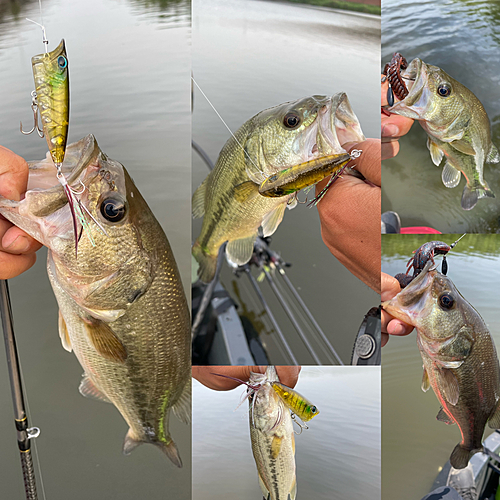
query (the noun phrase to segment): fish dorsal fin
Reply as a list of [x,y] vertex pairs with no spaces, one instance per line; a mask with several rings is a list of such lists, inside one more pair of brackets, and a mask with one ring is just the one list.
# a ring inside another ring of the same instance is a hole
[[495,410],[495,411],[491,417],[488,422],[488,426],[493,429],[500,429],[500,404],[498,404]]
[[455,420],[454,422],[446,413],[443,408],[441,408],[438,413],[436,417],[437,420],[445,423],[448,425],[450,425],[455,424]]
[[127,358],[127,352],[125,347],[107,323],[97,320],[85,324],[85,326],[89,340],[99,354],[105,358],[114,361],[123,363]]
[[441,162],[444,155],[443,151],[429,138],[428,138],[427,142],[427,146],[430,152],[431,158],[433,162],[436,166],[439,166]]
[[88,398],[107,403],[111,403],[107,396],[99,389],[95,385],[85,373],[80,384],[79,389],[80,394]]
[[500,154],[497,148],[494,144],[492,144],[486,160],[489,163],[499,163],[500,161]]
[[424,367],[423,371],[422,382],[421,387],[423,392],[427,392],[428,391],[430,387],[430,383],[427,371]]
[[466,155],[474,156],[476,153],[474,147],[466,139],[460,138],[462,139],[453,140],[450,144],[452,147]]
[[267,237],[272,235],[276,230],[278,226],[281,222],[284,216],[285,209],[287,205],[285,202],[279,205],[272,211],[265,215],[261,225],[262,227],[263,237]]
[[184,423],[189,425],[191,421],[191,378],[189,378],[184,389],[176,403],[172,407],[173,412],[175,416]]
[[227,258],[233,263],[237,265],[242,265],[247,263],[250,259],[252,255],[255,241],[258,233],[256,233],[248,237],[235,240],[228,242],[226,249]]
[[457,186],[460,182],[461,176],[461,172],[451,165],[447,160],[442,171],[442,181],[444,185],[448,188],[453,188]]
[[244,203],[251,200],[255,198],[259,195],[259,185],[251,181],[247,181],[238,185],[233,188],[234,196],[237,202]]
[[459,397],[459,388],[458,381],[456,377],[451,369],[443,368],[439,368],[437,371],[437,377],[439,378],[438,385],[440,387],[441,391],[445,398],[450,404],[454,406],[457,404]]
[[203,182],[196,190],[192,198],[192,214],[193,218],[200,218],[204,216],[205,212],[205,196],[208,176]]
[[69,352],[72,352],[72,348],[70,339],[69,334],[66,323],[62,315],[60,310],[59,309],[58,322],[58,326],[59,334],[62,344],[63,348]]
[[274,459],[278,458],[281,448],[282,442],[282,438],[275,436],[272,441],[271,446],[271,450],[272,458]]

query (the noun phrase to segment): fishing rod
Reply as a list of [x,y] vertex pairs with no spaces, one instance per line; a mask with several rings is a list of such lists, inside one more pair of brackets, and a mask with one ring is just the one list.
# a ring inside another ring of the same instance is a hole
[[40,430],[35,427],[29,428],[25,406],[21,380],[20,369],[13,324],[13,318],[10,297],[7,280],[0,280],[0,312],[4,337],[7,362],[9,374],[11,389],[14,412],[15,425],[17,432],[17,438],[21,461],[26,496],[26,500],[38,500],[35,473],[31,452],[30,440],[39,436]]

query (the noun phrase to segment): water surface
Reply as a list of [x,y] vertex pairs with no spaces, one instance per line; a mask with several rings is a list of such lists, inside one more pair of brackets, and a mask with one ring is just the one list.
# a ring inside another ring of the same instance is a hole
[[[319,408],[320,413],[308,423],[309,429],[295,436],[297,477],[297,498],[312,498],[320,500],[330,500],[334,498],[350,498],[375,500],[380,498],[380,367],[303,367],[296,389]],[[249,500],[262,498],[256,468],[251,449],[248,414],[248,402],[235,410],[244,391],[242,385],[228,392],[216,392],[193,380],[193,500],[216,500],[222,497]]]
[[[330,95],[345,90],[367,137],[379,137],[378,65],[380,46],[380,17],[312,8],[302,5],[251,0],[195,0],[193,4],[193,76],[233,132],[248,119],[264,109],[309,95]],[[380,300],[378,296],[336,261],[322,241],[317,211],[300,205],[291,211],[287,210],[283,221],[272,238],[271,247],[280,252],[284,260],[293,264],[286,272],[344,361],[349,361],[355,336],[365,313]],[[228,271],[223,273],[223,283],[259,331],[273,363],[290,363],[289,358],[282,352],[272,333],[272,328],[246,279],[235,279]],[[222,147],[229,137],[229,132],[198,90],[194,91],[193,138],[215,161]],[[262,288],[300,364],[312,364],[314,360],[283,313],[267,284],[263,283]],[[193,190],[199,186],[208,173],[207,166],[193,153]],[[313,339],[313,346],[320,356],[322,363],[328,363],[322,352],[325,348]],[[197,219],[193,223],[193,239],[199,234],[202,224]]]
[[[460,433],[457,425],[447,425],[435,419],[441,405],[431,390],[426,393],[421,391],[422,361],[416,342],[416,333],[412,333],[405,337],[391,337],[382,354],[382,405],[383,409],[382,430],[382,483],[383,499],[396,500],[403,498],[410,500],[419,500],[429,491],[438,472],[448,459],[455,446],[460,440]],[[498,307],[498,284],[500,277],[500,237],[496,235],[466,235],[448,255],[448,274],[460,292],[480,314],[486,323],[498,350],[500,346],[500,315]],[[382,239],[382,271],[392,275],[405,271],[407,262],[415,249],[429,240],[429,236],[403,235],[384,235]],[[443,235],[441,239],[449,244],[456,240],[460,235]],[[441,261],[441,257],[437,257],[435,261]],[[492,432],[488,427],[486,434]]]
[[[43,0],[43,15],[51,50],[65,37],[69,61],[71,102],[69,140],[73,142],[90,133],[94,134],[102,150],[110,157],[124,164],[168,235],[186,286],[190,276],[190,141],[189,86],[190,56],[189,37],[190,6],[187,1],[157,2],[94,0],[66,2]],[[41,250],[36,266],[25,274],[10,281],[17,338],[30,410],[30,422],[43,430],[37,442],[46,494],[49,499],[140,498],[160,499],[169,496],[185,500],[190,498],[190,429],[175,418],[171,419],[171,430],[184,462],[184,468],[179,470],[153,446],[142,446],[126,458],[120,453],[127,426],[115,407],[83,398],[78,391],[82,370],[74,355],[63,351],[57,329],[57,307],[45,270],[46,252]],[[41,29],[25,21],[25,16],[39,21],[38,2],[3,2],[0,8],[0,107],[2,114],[0,125],[1,144],[29,160],[43,158],[47,150],[46,142],[34,134],[25,138],[19,131],[19,120],[27,128],[31,127],[30,93],[34,87],[30,57],[43,51]],[[12,499],[24,497],[5,357],[2,346],[0,350],[0,437],[2,445],[0,455],[0,497]],[[39,481],[39,498],[43,498]]]
[[[500,75],[494,62],[500,48],[500,4],[496,2],[464,0],[417,1],[413,0],[384,0],[382,20],[382,66],[391,59],[393,52],[400,52],[409,62],[416,57],[441,68],[458,81],[470,89],[480,100],[489,116],[492,128],[492,142],[500,147]],[[427,135],[416,122],[409,134],[400,140],[400,152],[394,159],[383,161],[383,171],[382,211],[393,210],[399,213],[403,226],[424,225],[433,227],[444,233],[457,232],[500,232],[500,170],[497,164],[485,165],[484,176],[497,198],[479,201],[475,208],[470,211],[461,210],[460,201],[465,182],[463,175],[460,185],[452,189],[445,188],[441,180],[441,170],[432,163],[426,144]]]

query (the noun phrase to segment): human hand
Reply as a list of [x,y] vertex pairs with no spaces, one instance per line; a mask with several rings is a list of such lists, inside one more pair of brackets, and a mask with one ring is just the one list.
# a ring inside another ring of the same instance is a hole
[[[395,318],[382,309],[381,314],[382,338],[381,343],[383,347],[389,341],[389,335],[397,335],[401,336],[408,335],[413,330],[413,326],[403,322],[400,320]],[[398,281],[391,276],[385,273],[381,273],[381,300],[382,302],[390,300],[400,292],[401,288]]]
[[[407,134],[413,124],[413,120],[412,119],[395,114],[388,116],[382,112],[381,119],[381,131],[382,149],[381,147],[382,160],[388,159],[396,156],[399,151],[399,138]],[[381,106],[387,105],[387,92],[389,85],[387,80],[381,85]]]
[[[380,139],[368,139],[364,142],[343,144],[343,148],[349,152],[353,149],[363,150],[360,157],[350,162],[347,166],[355,166],[357,171],[363,174],[366,180],[361,180],[351,175],[343,175],[334,182],[317,206],[321,223],[321,234],[324,242],[335,257],[352,273],[376,292],[380,294],[380,262],[381,246],[380,223],[381,204]],[[327,183],[329,179],[324,179],[316,185],[316,194],[320,193]]]
[[[36,260],[35,252],[43,246],[31,237],[8,221],[0,215],[0,279],[9,279],[18,275],[32,267]],[[0,195],[12,200],[19,201],[26,190],[28,179],[28,166],[25,160],[8,149],[0,146]]]
[[[251,372],[258,373],[265,373],[267,366],[192,366],[192,376],[201,383],[211,389],[221,391],[231,390],[241,384],[234,380],[218,376],[213,374],[226,375],[246,382],[249,380]],[[296,385],[301,368],[300,366],[275,366],[276,370],[281,383],[286,386],[292,388]]]

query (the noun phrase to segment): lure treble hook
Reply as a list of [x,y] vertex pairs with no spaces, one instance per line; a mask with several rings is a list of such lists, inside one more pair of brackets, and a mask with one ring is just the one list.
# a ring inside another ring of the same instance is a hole
[[39,137],[43,138],[44,134],[43,129],[40,129],[38,118],[39,117],[38,108],[37,96],[36,91],[31,91],[32,100],[31,107],[33,114],[34,124],[32,129],[28,131],[24,131],[22,125],[22,120],[20,123],[20,129],[21,133],[25,135],[29,135],[36,130]]
[[299,422],[295,417],[297,416],[292,412],[291,413],[291,417],[294,422],[300,427],[300,432],[298,432],[294,431],[294,432],[296,435],[300,435],[304,429],[307,430],[310,428],[307,425],[307,424]]

